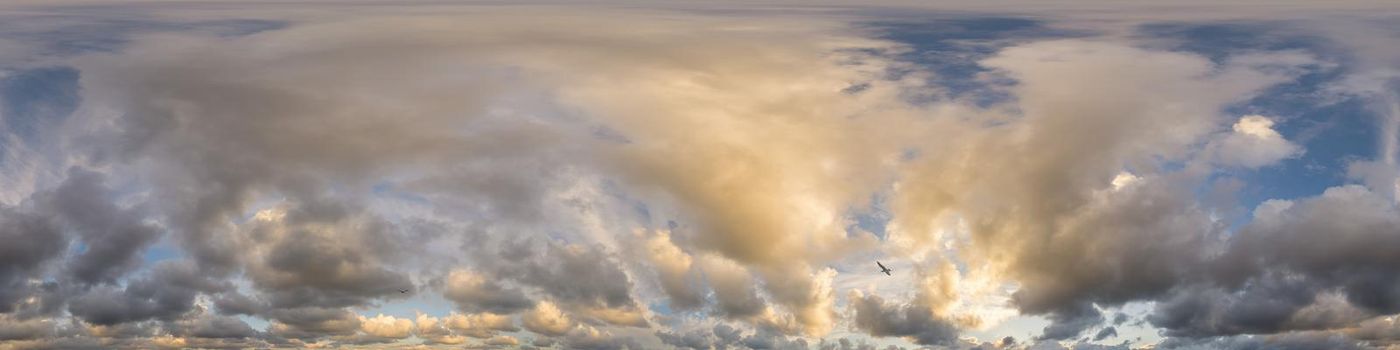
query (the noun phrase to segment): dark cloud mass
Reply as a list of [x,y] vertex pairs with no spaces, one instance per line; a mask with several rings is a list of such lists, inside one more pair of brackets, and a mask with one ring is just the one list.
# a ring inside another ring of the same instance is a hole
[[570,4],[352,3],[118,2],[18,0],[0,4],[0,349],[468,348],[473,349],[1389,349],[1400,342],[1400,25],[1400,5],[1351,1],[1266,6],[1190,1],[1167,5],[1079,0],[1055,6],[1020,0],[955,3],[644,3],[591,7]]
[[64,183],[47,196],[40,200],[47,209],[58,215],[71,231],[76,232],[84,251],[70,258],[67,268],[74,279],[85,284],[112,283],[140,264],[139,254],[159,237],[160,232],[155,228],[143,222],[145,216],[132,210],[120,208],[109,201],[109,191],[103,182],[103,174],[75,168],[70,170]]
[[41,270],[46,262],[58,256],[69,243],[49,217],[19,211],[15,208],[0,207],[0,233],[6,243],[0,246],[0,284],[4,284],[0,291],[0,310],[7,313],[15,311],[22,300],[37,290],[30,280],[41,276]]
[[852,301],[855,312],[855,326],[876,336],[895,336],[912,338],[918,345],[953,345],[957,340],[958,332],[956,326],[945,320],[939,319],[927,306],[913,305],[890,305],[878,296],[853,296]]
[[200,294],[220,291],[229,288],[229,282],[202,275],[190,264],[173,261],[167,261],[155,265],[143,276],[135,276],[128,280],[125,287],[107,286],[92,288],[70,300],[69,313],[83,320],[98,325],[112,325],[154,319],[170,321],[185,315],[193,309],[196,297]]

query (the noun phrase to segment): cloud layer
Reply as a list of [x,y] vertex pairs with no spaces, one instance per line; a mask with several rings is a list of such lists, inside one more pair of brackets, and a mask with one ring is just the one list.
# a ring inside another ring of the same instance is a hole
[[[555,6],[280,4],[277,11],[226,4],[131,4],[106,7],[10,5],[25,12],[1,27],[0,100],[0,286],[0,349],[63,348],[437,347],[598,349],[1155,348],[1183,349],[1380,348],[1399,344],[1393,319],[1400,311],[1400,212],[1392,110],[1400,55],[1354,47],[1395,43],[1400,29],[1359,30],[1342,22],[1394,20],[1394,10],[1303,20],[1282,12],[1224,7],[1251,19],[1248,27],[1170,17],[1203,9],[1190,5],[1164,12],[1106,7],[1100,19],[1047,10],[1026,17],[1008,7],[950,14],[911,6],[867,7],[772,5],[797,14],[729,12],[736,7],[656,4],[605,10]],[[1342,160],[1327,159],[1359,134],[1378,139]],[[1328,110],[1345,107],[1381,127],[1356,127]],[[1191,24],[1183,39],[1153,29]],[[46,23],[100,23],[99,30]],[[878,273],[874,259],[893,268],[893,277]]]

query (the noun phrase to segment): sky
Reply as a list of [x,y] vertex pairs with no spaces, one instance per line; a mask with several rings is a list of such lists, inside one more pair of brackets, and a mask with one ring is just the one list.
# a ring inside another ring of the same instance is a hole
[[17,0],[0,4],[0,349],[311,348],[420,349],[1400,349],[1400,4],[1381,2],[870,1],[756,2],[141,1]]

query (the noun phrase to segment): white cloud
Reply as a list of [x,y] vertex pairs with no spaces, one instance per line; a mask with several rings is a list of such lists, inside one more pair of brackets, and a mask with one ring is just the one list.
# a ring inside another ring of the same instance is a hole
[[1248,115],[1239,119],[1232,127],[1232,132],[1216,141],[1214,152],[1215,160],[1221,164],[1254,168],[1270,165],[1284,159],[1299,156],[1302,152],[1302,148],[1288,141],[1274,129],[1274,121],[1265,116],[1253,115]]

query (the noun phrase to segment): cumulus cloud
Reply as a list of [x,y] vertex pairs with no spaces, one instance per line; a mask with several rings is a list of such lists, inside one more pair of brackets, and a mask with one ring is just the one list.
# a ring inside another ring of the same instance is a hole
[[83,283],[112,283],[138,265],[139,254],[159,236],[157,229],[143,222],[144,215],[119,207],[108,200],[110,191],[106,188],[102,174],[77,168],[70,170],[64,183],[43,199],[43,204],[60,217],[65,224],[78,233],[81,242],[87,249],[72,258],[67,267],[74,279]]
[[[1223,119],[1220,110],[1290,76],[1259,67],[1257,62],[1217,64],[1190,54],[1146,50],[1107,42],[1076,40],[1051,40],[1007,48],[982,63],[1017,81],[1010,89],[1018,98],[1019,119],[995,129],[970,131],[952,146],[926,154],[925,164],[912,168],[910,180],[901,181],[895,219],[896,233],[915,241],[928,241],[930,226],[941,215],[956,216],[967,225],[966,249],[958,253],[996,267],[1022,285],[1013,298],[1022,312],[1053,315],[1055,336],[1071,337],[1100,318],[1086,303],[1116,304],[1162,293],[1190,274],[1203,260],[1210,243],[1224,229],[1197,206],[1188,189],[1201,180],[1199,169],[1136,175],[1139,180],[1111,185],[1124,168],[1158,172],[1161,158],[1187,162]],[[1064,89],[1066,80],[1082,83],[1077,89]]]
[[256,287],[268,295],[269,300],[275,307],[304,306],[339,307],[364,304],[370,298],[399,294],[398,289],[412,287],[408,278],[385,267],[384,260],[389,258],[395,245],[391,228],[384,222],[355,214],[343,206],[321,202],[289,209],[270,209],[258,212],[248,226],[247,235],[254,240],[247,247],[248,272]]
[[669,232],[661,231],[648,238],[646,246],[649,262],[655,266],[661,286],[670,298],[671,305],[676,308],[683,309],[695,308],[701,306],[704,301],[698,271],[695,267],[695,258],[683,251],[672,242]]
[[558,336],[568,333],[575,325],[574,321],[566,315],[551,302],[543,301],[536,304],[535,308],[523,314],[521,318],[524,328],[531,331],[542,335],[551,336]]
[[369,335],[382,338],[397,339],[401,339],[409,337],[413,331],[414,323],[412,320],[392,317],[380,314],[372,318],[367,318],[363,316],[359,316],[361,331]]
[[[1344,327],[1376,314],[1390,314],[1397,311],[1394,295],[1394,282],[1388,277],[1394,254],[1376,249],[1377,245],[1394,239],[1395,228],[1400,226],[1400,213],[1393,202],[1360,186],[1352,185],[1328,189],[1322,195],[1297,201],[1273,201],[1262,204],[1255,212],[1253,221],[1232,238],[1230,248],[1224,253],[1217,271],[1222,285],[1232,289],[1235,297],[1199,291],[1182,293],[1179,300],[1160,307],[1157,318],[1169,329],[1187,329],[1203,327],[1223,327],[1208,333],[1263,333],[1293,329],[1314,330]],[[1184,315],[1238,318],[1209,322],[1181,319]]]
[[1218,141],[1215,157],[1220,163],[1253,168],[1268,165],[1283,159],[1295,156],[1301,152],[1301,148],[1285,139],[1274,129],[1275,122],[1267,117],[1256,115],[1249,115],[1243,117],[1232,126],[1232,132]]
[[287,338],[304,339],[318,339],[328,335],[351,335],[360,329],[361,322],[358,315],[344,309],[308,307],[300,308],[284,308],[271,311],[268,317],[274,321],[268,330],[273,334]]
[[[486,313],[479,314],[452,314],[448,316],[443,320],[445,327],[454,331],[459,334],[469,336],[475,338],[489,338],[499,331],[512,332],[520,330],[515,324],[514,320],[511,316]],[[565,317],[561,314],[555,314],[552,316]]]
[[916,343],[922,345],[951,345],[956,342],[958,334],[956,326],[945,320],[940,319],[930,310],[914,305],[889,305],[882,298],[873,295],[867,296],[856,292],[851,297],[855,312],[855,325],[875,336],[890,336],[909,337]]
[[742,266],[731,261],[717,256],[704,256],[701,261],[706,278],[713,289],[719,311],[730,317],[742,319],[756,316],[763,312],[766,306],[758,294],[757,286],[750,272]]

